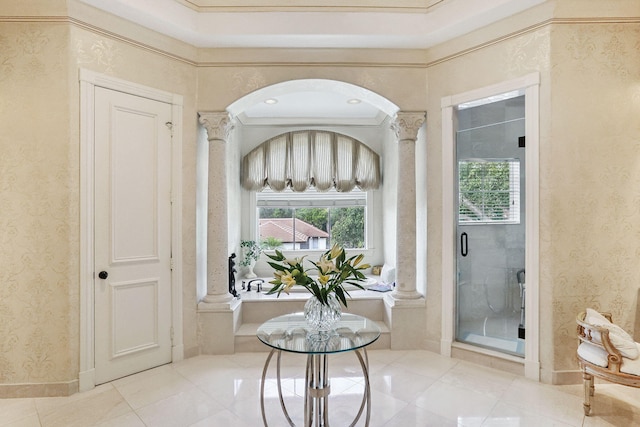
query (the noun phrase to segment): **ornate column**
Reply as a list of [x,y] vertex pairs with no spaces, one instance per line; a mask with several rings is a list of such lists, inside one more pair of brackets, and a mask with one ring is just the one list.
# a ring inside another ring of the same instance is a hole
[[213,304],[220,303],[226,304],[233,300],[233,296],[228,291],[228,233],[227,200],[226,147],[230,132],[233,128],[233,124],[227,112],[199,112],[199,121],[206,129],[209,143],[208,158],[207,245],[207,293],[202,302]]
[[398,163],[396,225],[396,287],[391,296],[396,300],[409,300],[423,297],[416,289],[416,183],[415,160],[415,145],[418,131],[424,122],[426,117],[425,112],[399,112],[391,126],[396,135],[398,146]]

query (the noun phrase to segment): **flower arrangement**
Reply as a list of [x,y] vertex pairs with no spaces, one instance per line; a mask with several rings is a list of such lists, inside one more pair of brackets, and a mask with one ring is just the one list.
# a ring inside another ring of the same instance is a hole
[[[275,250],[275,255],[266,254],[272,261],[267,262],[274,270],[275,279],[270,282],[273,286],[267,294],[271,294],[284,292],[288,294],[291,288],[296,285],[302,286],[318,299],[321,304],[328,305],[328,295],[333,293],[346,308],[348,303],[345,297],[349,295],[344,286],[345,282],[361,289],[365,289],[359,282],[365,281],[365,277],[362,271],[369,268],[369,264],[361,263],[365,257],[361,254],[353,256],[347,259],[344,249],[338,245],[334,245],[331,249],[324,253],[317,262],[309,261],[314,267],[306,270],[303,266],[305,256],[291,260],[286,258],[279,250]],[[312,278],[308,273],[317,273],[317,279]]]
[[256,262],[259,258],[262,250],[258,242],[251,240],[243,240],[240,245],[243,252],[243,258],[239,265],[246,267],[251,266],[252,262]]

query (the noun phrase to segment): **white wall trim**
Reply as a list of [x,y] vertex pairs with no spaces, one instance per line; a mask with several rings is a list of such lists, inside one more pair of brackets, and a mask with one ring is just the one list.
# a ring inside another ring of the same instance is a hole
[[526,177],[526,217],[525,221],[526,235],[525,263],[526,275],[526,315],[525,326],[526,332],[524,365],[526,378],[540,381],[539,338],[539,95],[540,75],[536,72],[509,81],[442,98],[441,102],[442,114],[442,234],[442,311],[441,354],[450,356],[454,339],[455,317],[455,286],[456,280],[455,257],[455,247],[456,235],[454,207],[455,141],[455,133],[453,119],[453,107],[459,104],[515,90],[525,89],[525,101],[526,157],[525,165]]
[[81,82],[86,82],[90,85],[119,91],[133,95],[171,104],[182,107],[183,103],[183,97],[179,95],[138,84],[114,77],[102,74],[86,69],[79,69],[79,77]]
[[171,187],[172,225],[172,324],[173,331],[172,348],[172,362],[177,362],[184,359],[183,331],[183,290],[182,279],[183,275],[182,220],[182,202],[183,198],[182,189],[182,146],[183,124],[182,120],[183,114],[183,96],[173,95],[172,102],[172,183]]
[[456,233],[454,221],[454,177],[455,145],[453,115],[453,107],[450,98],[443,100],[442,117],[442,218],[443,225],[442,234],[442,294],[441,323],[442,327],[441,338],[441,354],[450,358],[453,341],[455,323],[454,318],[455,314],[454,293],[453,284],[455,284],[455,245]]
[[173,141],[172,154],[172,251],[173,264],[172,277],[172,326],[174,333],[172,356],[174,362],[183,359],[182,261],[182,120],[183,100],[181,96],[94,72],[86,69],[79,69],[80,89],[80,358],[79,391],[91,390],[95,385],[95,364],[94,281],[94,185],[95,181],[94,160],[94,116],[95,110],[94,95],[95,87],[101,87],[172,104]]
[[540,179],[539,172],[540,168],[539,153],[539,94],[540,78],[539,73],[530,76],[528,85],[525,89],[525,104],[526,160],[525,167],[526,181],[525,185],[526,197],[526,217],[525,232],[526,236],[525,263],[526,276],[525,323],[526,336],[525,345],[525,377],[538,381],[540,380],[539,330],[540,326],[539,319],[539,249],[540,245],[539,222],[539,185]]
[[95,382],[94,331],[95,333],[94,316],[94,241],[93,237],[94,221],[93,209],[94,205],[94,168],[93,164],[94,154],[94,86],[86,80],[80,80],[80,226],[80,358],[79,391],[85,391],[94,388]]

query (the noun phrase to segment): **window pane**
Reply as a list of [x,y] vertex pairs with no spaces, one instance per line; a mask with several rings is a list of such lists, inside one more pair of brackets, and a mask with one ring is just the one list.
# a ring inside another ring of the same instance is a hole
[[346,248],[365,248],[365,208],[360,206],[351,207],[331,208],[330,213],[330,224],[331,244],[338,244]]
[[256,202],[259,221],[259,236],[255,236],[265,249],[294,250],[327,250],[336,242],[348,249],[366,249],[366,230],[365,223],[367,199],[367,193],[357,190],[349,192],[318,192],[312,189],[303,192],[274,192],[266,190],[256,193]]
[[262,207],[258,209],[259,213],[259,240],[262,246],[266,249],[279,249],[281,250],[293,248],[292,242],[294,241],[293,236],[293,209],[283,208],[266,208]]
[[328,212],[328,208],[298,208],[295,210],[296,244],[295,249],[328,249],[329,232],[327,232]]
[[498,222],[519,223],[520,205],[519,201],[520,195],[520,185],[519,160],[501,160],[459,161],[459,223],[479,223]]

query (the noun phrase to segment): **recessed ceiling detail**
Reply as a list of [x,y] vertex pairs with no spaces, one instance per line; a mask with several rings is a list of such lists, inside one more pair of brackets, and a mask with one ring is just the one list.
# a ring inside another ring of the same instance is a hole
[[236,0],[232,1],[226,0],[175,0],[179,3],[199,12],[208,11],[219,11],[223,10],[232,11],[261,10],[265,11],[282,10],[302,10],[307,11],[332,10],[374,10],[391,12],[396,11],[410,11],[423,12],[447,0],[396,0],[392,1],[386,0],[305,0]]
[[546,0],[353,0],[324,2],[308,0],[302,2],[290,0],[276,0],[275,7],[264,0],[225,1],[219,0],[79,0],[88,4],[197,47],[208,48],[376,48],[421,49],[430,47],[520,12]]
[[[201,48],[305,48],[349,49],[353,48],[424,49],[523,11],[545,1],[541,0],[244,0],[78,0],[142,26]],[[244,125],[354,125],[379,126],[400,109],[388,100],[363,88],[344,83],[313,79],[287,83],[293,86],[274,85],[247,95],[229,106],[228,111]]]

